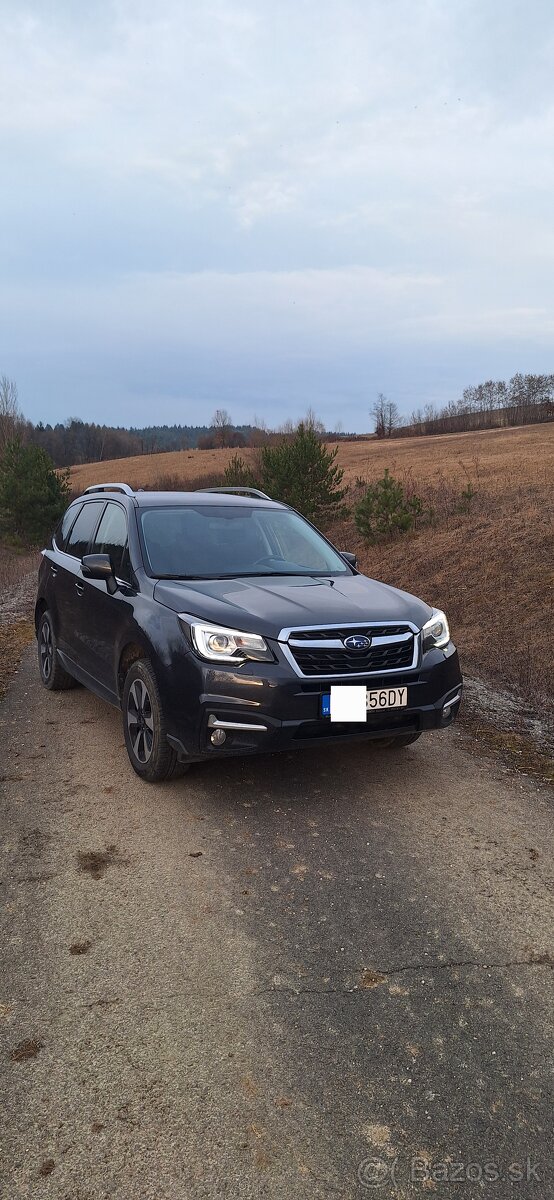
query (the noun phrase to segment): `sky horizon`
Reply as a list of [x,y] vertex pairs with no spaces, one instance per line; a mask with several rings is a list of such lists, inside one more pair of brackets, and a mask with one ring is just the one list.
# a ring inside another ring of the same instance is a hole
[[543,0],[420,0],[281,0],[159,0],[155,10],[143,0],[95,0],[85,9],[64,0],[0,0],[0,137],[4,170],[0,204],[0,372],[15,380],[25,417],[52,423],[74,416],[114,425],[208,424],[216,407],[226,407],[237,425],[262,418],[272,427],[313,408],[328,429],[370,430],[370,408],[381,391],[406,415],[427,402],[443,405],[479,381],[554,370],[553,228],[554,10]]

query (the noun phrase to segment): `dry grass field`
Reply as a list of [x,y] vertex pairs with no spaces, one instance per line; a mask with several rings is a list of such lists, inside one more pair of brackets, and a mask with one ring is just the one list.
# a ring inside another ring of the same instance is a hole
[[[420,439],[406,439],[389,445],[370,443],[365,450],[360,442],[348,447],[347,477],[357,474],[373,479],[387,466],[436,513],[432,522],[405,537],[377,546],[363,546],[351,518],[335,527],[332,539],[357,551],[361,569],[394,585],[419,594],[448,613],[466,672],[475,672],[519,692],[535,705],[552,705],[551,696],[554,656],[554,511],[552,503],[554,476],[554,425]],[[469,481],[475,493],[465,512],[462,494]]]
[[34,628],[30,619],[36,586],[36,576],[39,558],[36,550],[26,551],[0,545],[0,700],[5,691],[9,680],[17,666],[24,651],[34,635]]
[[20,550],[13,547],[0,544],[0,620],[5,604],[5,598],[9,595],[11,601],[13,591],[28,574],[38,568],[38,555],[36,550]]
[[[535,703],[549,700],[552,682],[554,610],[553,573],[554,554],[552,494],[554,478],[554,424],[384,442],[373,440],[339,444],[339,457],[352,502],[363,493],[358,479],[373,480],[381,477],[386,467],[422,498],[435,517],[415,531],[387,544],[364,546],[351,516],[333,525],[330,535],[340,547],[357,551],[361,570],[421,596],[448,612],[465,668],[515,689]],[[182,487],[194,487],[220,475],[235,450],[179,452],[82,465],[72,470],[72,483],[76,492],[91,483],[124,480],[135,486],[152,486],[165,477],[175,477]],[[469,482],[475,493],[466,512],[461,497]],[[247,459],[256,453],[248,450],[238,452]]]
[[[387,465],[393,474],[404,475],[409,471],[420,481],[432,482],[442,474],[464,481],[468,470],[474,477],[476,462],[487,487],[510,480],[522,482],[532,478],[535,469],[554,472],[554,424],[418,438],[405,438],[384,442],[373,440],[339,443],[339,461],[345,472],[345,481],[352,484],[358,476],[370,479],[380,477]],[[211,451],[187,450],[79,465],[72,468],[71,483],[76,493],[93,482],[126,481],[137,487],[150,486],[163,476],[178,476],[184,484],[194,487],[198,478],[222,472],[231,458],[237,453],[246,460],[253,458],[257,451],[224,449]]]

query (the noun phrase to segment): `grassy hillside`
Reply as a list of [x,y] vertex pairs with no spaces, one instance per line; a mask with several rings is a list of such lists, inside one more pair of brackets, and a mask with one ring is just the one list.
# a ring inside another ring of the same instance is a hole
[[[347,482],[354,482],[357,476],[377,478],[387,465],[393,473],[402,474],[410,471],[420,480],[429,481],[443,473],[463,479],[466,469],[474,471],[477,462],[481,476],[490,484],[509,475],[527,478],[532,474],[536,460],[540,467],[554,469],[554,424],[419,438],[405,438],[388,441],[371,440],[339,443],[339,458]],[[195,480],[209,474],[222,472],[232,456],[237,453],[245,459],[251,458],[256,451],[223,449],[210,451],[188,450],[111,460],[74,466],[71,471],[72,485],[77,492],[94,482],[126,481],[136,486],[149,486],[161,477],[177,475],[186,483],[194,486]]]
[[[339,445],[339,461],[344,468],[352,502],[363,491],[356,478],[377,479],[387,466],[435,512],[433,521],[416,532],[387,544],[368,547],[362,543],[351,518],[336,524],[330,532],[334,541],[344,549],[356,550],[362,570],[419,595],[447,611],[466,667],[516,688],[535,700],[548,695],[552,673],[554,620],[552,491],[554,480],[554,424],[425,438],[343,443]],[[79,490],[95,481],[125,480],[136,486],[151,485],[164,476],[178,476],[184,486],[194,487],[199,479],[222,472],[234,450],[188,451],[78,466],[72,470],[72,485]],[[465,513],[462,497],[469,481],[476,494]]]

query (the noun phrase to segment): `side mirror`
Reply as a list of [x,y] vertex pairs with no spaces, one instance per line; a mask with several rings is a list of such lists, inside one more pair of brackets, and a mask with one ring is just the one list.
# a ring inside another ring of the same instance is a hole
[[342,551],[341,556],[348,564],[354,568],[357,568],[357,558],[355,554],[350,552]]
[[89,554],[84,556],[82,560],[82,572],[85,577],[102,581],[105,581],[108,590],[111,594],[117,590],[117,585],[110,556],[107,554]]

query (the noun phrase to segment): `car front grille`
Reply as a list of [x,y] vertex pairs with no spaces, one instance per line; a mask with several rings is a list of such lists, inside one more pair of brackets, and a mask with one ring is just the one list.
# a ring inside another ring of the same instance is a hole
[[368,625],[364,627],[360,626],[339,628],[315,629],[316,630],[304,629],[293,631],[289,634],[291,641],[338,640],[343,640],[351,634],[364,634],[372,638],[397,636],[412,632],[411,627],[405,624],[391,625]]
[[[288,652],[302,677],[324,677],[358,675],[369,673],[384,674],[413,668],[416,664],[417,650],[416,640],[413,629],[405,624],[355,627],[293,630],[288,633]],[[344,639],[354,634],[364,634],[372,639],[372,645],[362,650],[347,649],[343,644]]]

